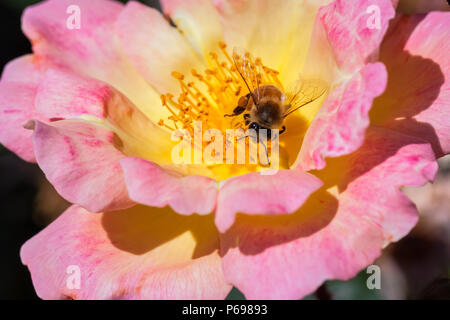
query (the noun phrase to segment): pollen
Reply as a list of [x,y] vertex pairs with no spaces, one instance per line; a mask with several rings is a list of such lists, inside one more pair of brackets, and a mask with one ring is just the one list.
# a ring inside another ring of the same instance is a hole
[[[246,129],[243,119],[239,116],[234,119],[225,118],[224,114],[231,113],[236,106],[239,98],[249,92],[249,87],[253,88],[266,83],[273,83],[282,88],[277,71],[263,65],[262,60],[258,58],[253,59],[249,52],[228,54],[226,43],[220,42],[218,46],[218,52],[209,52],[209,68],[201,72],[195,69],[191,70],[191,74],[186,76],[178,71],[174,71],[170,74],[179,82],[180,92],[177,97],[169,93],[161,95],[162,105],[169,111],[170,115],[167,119],[162,119],[158,122],[159,126],[172,131],[179,129],[186,129],[193,135],[195,122],[201,121],[203,130],[216,129],[223,131],[227,129],[235,129],[239,128]],[[239,67],[245,64],[246,71],[244,75]],[[247,80],[248,88],[244,81],[243,77]]]

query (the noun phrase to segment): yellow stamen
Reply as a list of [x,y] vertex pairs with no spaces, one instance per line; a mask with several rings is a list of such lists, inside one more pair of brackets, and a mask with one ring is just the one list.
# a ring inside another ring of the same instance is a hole
[[[167,118],[173,123],[173,127],[166,124],[162,118],[157,125],[173,131],[179,128],[187,129],[192,135],[195,121],[201,121],[203,131],[214,128],[222,131],[225,137],[226,129],[246,128],[242,117],[230,118],[225,118],[223,114],[230,114],[237,105],[239,98],[247,93],[247,87],[237,69],[234,61],[229,54],[225,43],[219,42],[219,53],[213,52],[209,53],[212,65],[201,73],[194,69],[191,74],[195,81],[187,82],[186,76],[174,70],[171,74],[179,83],[181,92],[176,100],[172,94],[168,93],[161,96],[162,105],[172,114]],[[247,83],[254,88],[261,85],[271,83],[283,88],[278,78],[278,72],[263,65],[261,58],[251,59],[251,55],[247,52],[245,57],[250,65],[248,67],[253,71],[245,75]]]

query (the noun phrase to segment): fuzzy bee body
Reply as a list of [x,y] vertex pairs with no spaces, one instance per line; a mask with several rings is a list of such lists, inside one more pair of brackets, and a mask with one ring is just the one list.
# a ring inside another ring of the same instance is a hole
[[[282,91],[274,85],[263,85],[255,90],[260,90],[258,104],[256,106],[252,99],[249,99],[249,105],[247,108],[251,117],[249,117],[250,122],[256,122],[261,128],[270,129],[281,129],[283,122],[283,116],[286,108],[284,104],[285,97]],[[253,92],[254,96],[258,96],[257,92]]]
[[310,80],[300,79],[285,91],[275,84],[262,82],[262,73],[261,66],[255,63],[250,53],[235,49],[233,55],[234,64],[248,90],[247,94],[240,97],[236,106],[232,113],[224,116],[237,116],[244,113],[243,117],[245,124],[252,130],[267,129],[269,134],[271,129],[278,129],[280,134],[287,130],[283,124],[285,118],[303,106],[306,105],[320,97],[326,90],[326,86],[321,80]]

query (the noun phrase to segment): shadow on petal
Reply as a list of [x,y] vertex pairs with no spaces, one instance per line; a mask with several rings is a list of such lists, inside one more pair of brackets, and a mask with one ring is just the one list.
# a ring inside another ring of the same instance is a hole
[[347,155],[339,157],[326,159],[326,166],[323,170],[310,172],[322,180],[326,189],[337,187],[338,193],[343,193],[351,183],[371,170],[376,168],[395,155],[405,146],[414,144],[419,145],[424,145],[428,142],[416,137],[402,134],[394,131],[388,130],[374,126],[370,126],[367,130],[363,145],[356,151]]
[[289,242],[302,237],[307,237],[326,227],[333,220],[338,208],[338,200],[323,187],[313,193],[297,212],[290,214],[275,216],[266,216],[262,215],[252,216],[239,213],[236,217],[235,223],[223,236],[228,239],[235,239],[234,243],[227,241],[221,243],[221,256],[225,256],[229,249],[238,247],[241,252],[246,255],[255,255],[260,253],[267,248]]
[[[197,215],[185,216],[179,215],[167,207],[163,208],[154,208],[139,205],[126,210],[103,213],[102,224],[112,244],[119,249],[137,255],[144,255],[144,254],[166,244],[188,232],[190,233],[195,243],[191,258],[196,259],[210,254],[218,248],[218,233],[212,215],[202,216]],[[183,249],[187,250],[191,249],[191,244],[187,243],[185,248],[175,248],[174,254],[180,253],[184,255]]]
[[286,150],[288,158],[287,160],[290,167],[294,163],[297,157],[301,147],[307,130],[310,124],[306,120],[306,119],[298,115],[292,114],[292,116],[287,117],[285,120],[286,132],[280,136],[280,145],[284,147]]
[[417,41],[417,36],[412,35],[426,17],[426,15],[408,17],[401,17],[393,21],[380,50],[380,61],[384,63],[388,72],[388,84],[384,93],[376,99],[370,113],[371,123],[389,128],[407,134],[422,138],[430,142],[437,157],[444,155],[436,129],[429,123],[419,121],[414,117],[425,111],[430,112],[432,106],[440,95],[442,87],[445,81],[443,72],[438,64],[432,60],[424,58],[418,55],[413,55],[405,49],[409,41]]
[[[256,255],[268,248],[311,236],[326,228],[335,217],[341,203],[340,195],[347,190],[348,186],[371,171],[374,176],[382,187],[384,182],[386,188],[401,187],[406,181],[396,180],[396,176],[392,176],[392,171],[412,176],[418,175],[430,180],[435,158],[431,155],[418,156],[429,143],[419,138],[402,134],[388,129],[372,126],[367,130],[364,143],[358,150],[350,154],[335,158],[328,158],[326,167],[322,170],[309,172],[322,180],[324,184],[319,190],[312,194],[301,208],[293,214],[276,216],[253,216],[238,214],[232,227],[225,233],[220,236],[228,241],[221,241],[221,253],[224,257],[231,248],[238,248],[243,255]],[[363,199],[355,198],[355,201],[367,201],[367,210],[374,203],[378,203],[378,196],[372,196],[375,198]],[[397,160],[399,153],[403,154],[403,159]],[[347,207],[351,205],[351,201],[347,199]],[[381,190],[373,190],[374,194]],[[405,149],[406,145],[411,147]]]

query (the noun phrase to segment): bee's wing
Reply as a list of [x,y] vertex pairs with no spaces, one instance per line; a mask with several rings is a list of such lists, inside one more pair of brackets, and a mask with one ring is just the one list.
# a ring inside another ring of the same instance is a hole
[[287,108],[285,111],[284,117],[285,117],[303,106],[312,102],[317,99],[325,93],[327,89],[327,84],[323,81],[319,79],[305,79],[301,78],[286,88],[286,102]]
[[261,92],[260,88],[262,84],[263,80],[264,73],[263,68],[261,63],[254,59],[250,53],[245,51],[244,49],[235,47],[232,55],[236,70],[237,70],[241,77],[244,83],[254,99],[256,99],[255,103],[259,102],[259,98],[263,96],[263,92]]

